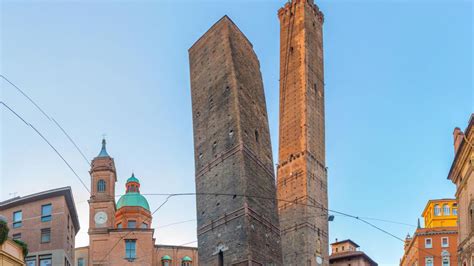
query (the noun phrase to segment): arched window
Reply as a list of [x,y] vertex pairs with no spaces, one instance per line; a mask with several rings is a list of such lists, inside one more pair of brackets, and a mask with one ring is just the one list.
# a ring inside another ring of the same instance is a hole
[[105,181],[101,179],[102,180],[99,180],[97,184],[97,188],[98,192],[105,192],[106,188],[106,183]]
[[433,257],[426,257],[425,260],[425,265],[428,266],[433,266]]
[[444,216],[448,216],[451,215],[450,206],[448,204],[444,204],[443,207],[443,212]]
[[453,215],[456,216],[457,216],[457,209],[455,208],[453,208]]
[[434,207],[434,215],[436,216],[440,216],[441,210],[440,206],[436,204]]
[[447,250],[443,250],[442,255],[441,253],[442,257],[442,266],[450,266],[450,255],[448,251]]

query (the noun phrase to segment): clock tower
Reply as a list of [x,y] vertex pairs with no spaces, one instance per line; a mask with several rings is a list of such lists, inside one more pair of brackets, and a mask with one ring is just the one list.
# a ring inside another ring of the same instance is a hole
[[89,227],[89,234],[92,239],[92,234],[105,234],[110,229],[114,227],[114,221],[116,208],[115,201],[115,182],[117,181],[116,172],[114,161],[108,154],[106,150],[106,142],[104,138],[102,141],[102,148],[98,156],[93,159],[92,161],[90,173],[91,179],[91,195],[89,201],[90,210]]

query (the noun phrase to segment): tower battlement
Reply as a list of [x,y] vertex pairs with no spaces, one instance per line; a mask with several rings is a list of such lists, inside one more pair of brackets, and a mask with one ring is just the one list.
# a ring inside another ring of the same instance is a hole
[[324,22],[324,15],[317,5],[314,2],[314,0],[293,0],[291,1],[286,3],[283,7],[278,10],[278,16],[280,20],[292,14],[292,11],[295,7],[295,5],[307,4],[312,10],[315,16],[317,16],[320,22]]

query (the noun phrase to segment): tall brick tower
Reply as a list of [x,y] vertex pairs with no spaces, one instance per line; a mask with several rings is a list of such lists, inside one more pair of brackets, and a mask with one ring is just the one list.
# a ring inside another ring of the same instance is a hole
[[327,174],[325,162],[325,135],[323,50],[322,27],[324,18],[322,13],[312,0],[292,0],[278,11],[280,23],[280,92],[279,157],[277,172],[277,179],[278,197],[286,201],[280,201],[278,205],[279,209],[284,265],[328,265],[328,255]]
[[102,141],[102,148],[98,156],[92,160],[90,172],[91,178],[91,193],[89,201],[89,206],[90,210],[89,217],[89,249],[97,251],[89,253],[89,260],[91,264],[104,263],[102,260],[104,255],[99,252],[109,248],[103,245],[107,241],[109,229],[114,228],[116,207],[115,202],[115,184],[117,180],[115,164],[113,158],[109,156],[106,150],[106,142],[104,138]]
[[[228,17],[224,16],[205,33],[189,50],[195,155],[195,177],[197,197],[198,250],[200,265],[282,265],[280,234],[277,211],[276,192],[267,114],[263,86],[258,58],[254,52],[252,45],[239,29]],[[205,195],[205,193],[224,193],[232,196]],[[254,195],[259,197],[244,197],[239,195]]]

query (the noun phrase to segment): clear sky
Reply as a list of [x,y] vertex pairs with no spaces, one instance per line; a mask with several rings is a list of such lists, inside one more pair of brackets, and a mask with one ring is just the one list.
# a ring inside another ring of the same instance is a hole
[[[99,153],[102,134],[107,134],[109,154],[113,156],[118,170],[117,193],[124,193],[124,182],[133,170],[142,183],[142,193],[194,192],[193,142],[188,57],[187,49],[215,22],[225,14],[229,15],[251,41],[259,58],[264,81],[274,156],[276,160],[278,141],[279,24],[276,11],[286,2],[282,0],[236,1],[20,1],[2,0],[0,19],[1,40],[0,71],[24,90],[73,137],[90,160]],[[469,1],[450,0],[442,1],[350,1],[324,0],[316,1],[325,15],[324,34],[327,160],[329,171],[329,208],[359,216],[398,221],[412,226],[370,220],[401,238],[414,231],[417,219],[429,199],[453,197],[455,186],[446,179],[453,158],[452,131],[456,125],[464,129],[473,108],[473,4]],[[88,193],[54,152],[30,129],[1,107],[0,200],[6,200],[15,192],[22,195],[62,186],[72,186],[81,224],[76,246],[87,246]],[[403,249],[403,243],[350,218],[338,216],[330,225],[330,240],[351,238],[380,265],[398,265]],[[58,128],[6,82],[1,82],[1,98],[45,134],[89,185],[88,165]],[[155,236],[158,243],[179,245],[197,240],[195,221],[159,228],[170,223],[195,219],[195,197],[172,198],[154,217]],[[151,208],[156,208],[165,198],[148,195]]]

